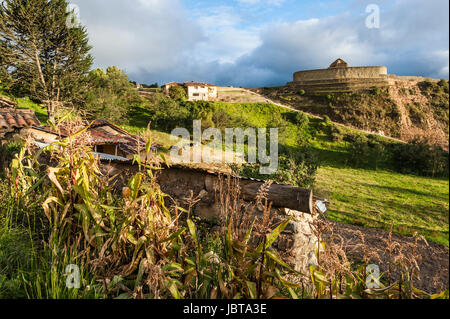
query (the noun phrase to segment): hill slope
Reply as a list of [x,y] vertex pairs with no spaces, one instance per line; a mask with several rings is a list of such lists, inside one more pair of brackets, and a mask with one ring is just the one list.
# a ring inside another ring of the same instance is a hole
[[[346,223],[386,229],[394,222],[394,231],[401,234],[411,235],[417,232],[426,236],[428,240],[448,245],[449,213],[449,184],[448,179],[424,177],[395,173],[392,164],[386,159],[378,163],[372,158],[363,163],[355,164],[353,160],[353,143],[340,138],[334,138],[329,131],[330,126],[320,119],[309,115],[306,127],[301,128],[296,119],[296,114],[302,114],[280,106],[263,103],[235,103],[216,102],[212,103],[203,103],[203,108],[211,110],[217,126],[225,126],[231,123],[238,123],[243,126],[260,127],[276,126],[281,128],[280,143],[294,150],[298,149],[304,138],[309,139],[314,152],[322,163],[316,175],[315,193],[332,201],[328,214],[329,218]],[[130,114],[129,123],[123,127],[135,133],[146,129],[147,123],[155,117],[151,110],[137,106]],[[162,151],[167,150],[176,142],[170,139],[170,130],[162,130],[157,128],[152,131],[153,141],[163,145]],[[42,106],[35,104],[27,99],[19,99],[19,105],[37,110],[41,120],[45,122],[45,111]],[[372,136],[357,130],[343,127],[340,131],[340,136],[351,135],[360,135],[368,139]],[[394,141],[385,139],[385,143],[398,143]]]
[[290,87],[276,87],[256,89],[254,91],[268,98],[306,112],[321,116],[327,115],[334,121],[356,128],[400,139],[407,142],[417,137],[425,138],[432,143],[439,145],[448,151],[449,121],[449,96],[448,81],[443,80],[437,81],[402,80],[389,87],[380,87],[370,90],[355,92],[346,91],[329,93],[325,92],[310,94],[300,88]]

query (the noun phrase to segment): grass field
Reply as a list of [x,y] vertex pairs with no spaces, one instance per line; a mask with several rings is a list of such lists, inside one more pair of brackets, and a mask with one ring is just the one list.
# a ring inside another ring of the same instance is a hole
[[[327,198],[331,203],[328,215],[331,219],[349,224],[386,229],[394,222],[394,232],[406,235],[413,235],[416,231],[425,236],[429,240],[449,246],[449,179],[431,178],[399,174],[389,170],[389,165],[380,165],[380,170],[375,170],[373,163],[368,163],[366,167],[360,168],[353,168],[348,163],[348,146],[346,142],[332,142],[324,134],[314,134],[312,144],[322,162],[322,167],[318,170],[315,192],[318,196]],[[287,146],[295,147],[298,128],[288,120],[293,112],[273,105],[259,103],[231,104],[218,102],[216,107],[227,111],[230,115],[240,118],[248,125],[255,127],[279,126],[283,127],[280,133],[280,142]],[[121,126],[133,133],[145,130],[150,116],[144,108],[140,107],[131,112],[130,124]],[[152,141],[162,145],[165,152],[174,143],[167,132],[152,130]],[[19,107],[34,109],[39,119],[44,123],[46,119],[46,110],[27,99],[18,99]],[[310,118],[309,130],[314,133],[320,124],[320,119]]]
[[394,222],[394,232],[410,236],[416,232],[425,236],[428,240],[440,243],[449,246],[449,180],[436,179],[400,174],[394,172],[324,166],[318,171],[315,194],[326,198],[332,203],[327,214],[333,220],[349,224],[378,228],[389,230],[390,225]]

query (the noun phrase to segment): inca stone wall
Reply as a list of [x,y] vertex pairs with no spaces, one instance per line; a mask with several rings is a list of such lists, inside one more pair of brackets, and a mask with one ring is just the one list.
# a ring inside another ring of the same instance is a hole
[[337,59],[328,69],[309,70],[296,72],[293,76],[293,81],[286,84],[294,90],[302,89],[307,93],[327,93],[363,90],[379,86],[387,86],[390,84],[386,66],[374,66],[348,67],[347,63],[341,59]]
[[358,67],[338,68],[334,68],[315,70],[301,71],[294,73],[294,82],[311,81],[323,80],[344,79],[360,79],[379,78],[383,78],[387,77],[387,68],[383,66],[368,66],[366,67]]

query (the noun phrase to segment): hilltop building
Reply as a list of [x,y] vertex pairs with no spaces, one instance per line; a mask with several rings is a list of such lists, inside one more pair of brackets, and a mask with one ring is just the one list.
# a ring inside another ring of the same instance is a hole
[[184,83],[170,82],[161,87],[166,94],[169,94],[170,87],[177,86],[181,86],[186,90],[189,101],[199,101],[201,100],[206,101],[218,98],[218,89],[217,91],[218,86],[212,84],[200,82],[188,82]]
[[363,66],[351,67],[342,59],[337,59],[326,69],[308,70],[295,72],[293,76],[293,82],[290,82],[286,85],[301,88],[308,92],[327,92],[364,89],[379,86],[388,86],[390,77],[387,72],[387,67],[383,66]]

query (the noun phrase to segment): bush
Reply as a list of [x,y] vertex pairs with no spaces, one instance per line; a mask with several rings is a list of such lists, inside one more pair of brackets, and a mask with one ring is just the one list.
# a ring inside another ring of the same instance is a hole
[[359,167],[366,166],[368,163],[369,156],[371,155],[371,150],[368,144],[367,138],[361,135],[356,135],[351,138],[354,138],[350,145],[348,150],[349,152],[349,160],[355,167]]
[[344,136],[343,130],[342,130],[340,126],[333,124],[332,124],[330,128],[330,137],[333,142],[339,142],[343,140]]
[[445,177],[449,177],[449,153],[445,151],[440,147],[435,145],[434,146],[430,145],[425,141],[420,139],[416,139],[407,144],[396,144],[393,148],[393,158],[394,164],[397,170],[403,173],[409,173],[434,177],[438,176]]
[[295,124],[302,129],[306,128],[309,124],[309,118],[306,114],[302,112],[298,112],[295,117]]
[[190,113],[188,109],[179,103],[162,93],[154,93],[149,98],[149,104],[148,108],[151,114],[151,120],[154,127],[163,131],[170,131],[176,127],[182,126],[183,128],[187,124],[190,117]]
[[169,90],[169,96],[174,100],[179,102],[186,101],[187,99],[187,93],[185,89],[181,86],[175,85],[176,86],[171,86]]
[[86,94],[86,110],[92,118],[101,119],[105,119],[119,124],[126,123],[127,114],[133,105],[141,105],[144,101],[139,94],[124,72],[114,66],[108,67],[106,72],[102,69],[97,69],[90,72],[88,79],[90,88]]
[[445,93],[449,93],[449,81],[445,80],[446,79],[441,79],[440,81],[439,79],[438,86],[440,86]]
[[279,183],[292,185],[300,187],[311,188],[314,186],[317,171],[320,165],[319,159],[311,147],[306,146],[294,151],[280,149],[279,164],[277,172],[271,175],[263,175],[259,174],[260,164],[250,165],[245,165],[238,168],[234,167],[236,173],[244,177],[262,179],[270,179]]

